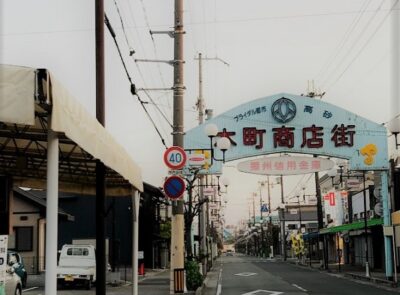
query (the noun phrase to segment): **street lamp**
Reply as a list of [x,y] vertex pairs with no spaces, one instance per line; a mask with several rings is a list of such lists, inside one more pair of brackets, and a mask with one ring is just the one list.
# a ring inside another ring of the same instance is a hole
[[217,136],[218,132],[218,128],[215,124],[211,123],[206,125],[204,130],[206,134],[210,139],[210,149],[209,149],[211,153],[211,166],[213,163],[213,161],[221,161],[225,164],[225,152],[229,149],[231,144],[229,139],[226,137],[222,137],[218,139],[216,143],[217,147],[217,148],[221,150],[223,154],[223,158],[219,159],[215,158],[214,153],[214,149],[213,147],[214,141],[213,139]]

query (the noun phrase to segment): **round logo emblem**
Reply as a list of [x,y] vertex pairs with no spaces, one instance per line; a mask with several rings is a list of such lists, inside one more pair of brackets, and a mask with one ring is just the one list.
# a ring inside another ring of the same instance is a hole
[[295,117],[296,113],[296,107],[295,103],[291,100],[287,98],[282,97],[274,102],[272,106],[271,111],[273,118],[277,121],[281,123],[286,123],[290,121]]

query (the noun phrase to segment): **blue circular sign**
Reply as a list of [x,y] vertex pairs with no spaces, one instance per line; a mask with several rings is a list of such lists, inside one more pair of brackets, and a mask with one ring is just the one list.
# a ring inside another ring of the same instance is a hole
[[274,102],[272,106],[271,111],[273,118],[277,121],[281,123],[286,123],[292,120],[296,115],[296,106],[294,102],[288,98],[282,97]]
[[171,199],[175,200],[180,198],[183,194],[186,188],[185,182],[181,177],[177,176],[170,176],[164,183],[164,191],[167,196]]

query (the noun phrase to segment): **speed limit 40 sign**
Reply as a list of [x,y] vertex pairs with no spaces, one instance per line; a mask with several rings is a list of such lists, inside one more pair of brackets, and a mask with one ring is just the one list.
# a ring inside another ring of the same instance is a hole
[[181,147],[177,146],[175,146],[168,148],[164,153],[164,161],[167,166],[171,169],[176,170],[183,168],[185,166],[187,158],[186,153]]

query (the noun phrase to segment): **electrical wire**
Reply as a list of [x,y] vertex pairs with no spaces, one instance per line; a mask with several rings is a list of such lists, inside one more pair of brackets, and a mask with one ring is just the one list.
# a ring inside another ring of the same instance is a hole
[[[138,31],[138,27],[135,20],[133,11],[129,0],[128,2],[128,9],[134,25],[134,28],[138,36],[139,41],[141,49],[144,54],[144,58],[146,52],[143,46],[143,42]],[[143,72],[138,62],[136,60],[135,63],[138,72],[143,82],[144,88],[148,88],[146,82]],[[150,29],[149,21],[147,16],[147,12],[144,6],[144,2],[142,2],[142,7],[144,14],[147,29]],[[163,78],[160,66],[157,64],[158,69],[160,76],[160,78],[164,88],[166,88],[164,78]],[[167,117],[158,107],[158,110],[163,118],[167,118]],[[154,101],[153,100],[149,93],[145,93],[148,98],[152,101]],[[150,77],[153,82],[155,81],[154,77],[151,72]],[[154,47],[156,58],[157,56],[157,51]],[[153,38],[151,38],[153,43],[153,47],[155,44]],[[168,119],[167,122],[170,126],[170,123]],[[167,101],[168,105],[170,105],[169,101]],[[158,105],[155,102],[154,105]]]
[[[116,0],[114,0],[114,3],[116,7],[120,20],[123,30],[124,36],[130,51],[130,55],[132,55],[134,51],[132,51],[132,47],[129,42],[128,39],[125,29],[123,18],[121,14],[117,3]],[[154,101],[150,95],[150,94],[146,92],[146,95],[153,104],[154,106],[161,115],[164,118],[171,128],[172,128],[172,125],[165,114],[162,111]],[[138,71],[141,76],[142,80],[145,81],[144,76],[136,62],[137,68],[138,66]],[[146,13],[145,7],[144,9],[143,7],[144,13]],[[146,22],[148,22],[147,15],[146,17]],[[127,72],[126,67],[126,66],[124,66],[124,67]],[[113,40],[116,42],[116,39]],[[160,73],[162,76],[161,72]]]
[[116,39],[116,35],[106,14],[105,15],[105,23],[110,33],[113,38],[115,44],[123,66],[128,80],[130,83],[130,90],[132,95],[136,96],[147,116],[160,138],[162,143],[165,147],[166,148],[168,148],[163,137],[160,132],[157,126],[145,106],[146,102],[142,100],[140,96],[136,93],[136,88],[134,83],[133,85],[132,79],[129,73],[122,55],[121,52],[118,42]]
[[367,30],[373,22],[381,8],[384,3],[385,0],[382,0],[378,8],[368,21],[366,25],[362,30],[358,36],[354,41],[351,46],[343,56],[340,62],[336,63],[336,65],[329,75],[327,75],[326,79],[321,83],[321,87],[322,87],[327,84],[334,75],[337,70],[344,64],[345,60],[349,57],[351,53],[359,42],[364,34],[368,31]]
[[397,0],[393,5],[392,7],[376,28],[375,30],[370,36],[364,44],[351,61],[348,65],[337,78],[327,89],[327,91],[337,83],[343,76],[354,62],[355,62],[362,52],[366,47],[382,26],[383,25],[390,14],[392,10],[395,6],[399,0]]
[[317,77],[318,77],[322,76],[325,71],[329,68],[338,56],[354,30],[358,24],[362,17],[365,11],[368,7],[371,1],[372,0],[366,0],[359,11],[358,15],[354,18],[352,22],[349,26],[346,31],[336,48],[334,49],[333,53],[324,65],[320,70],[316,76]]
[[[145,21],[146,24],[149,31],[152,42],[154,54],[156,59],[158,58],[158,52],[156,44],[152,34],[151,33],[151,29],[149,21],[147,14],[147,9],[146,11],[145,5],[143,0],[140,0],[144,17]],[[161,82],[164,88],[166,88],[166,86],[163,74],[162,73],[161,68],[159,63],[157,63],[157,68],[160,75]]]
[[126,33],[123,19],[119,8],[116,0],[114,0],[114,2],[117,12],[119,16],[120,21],[122,28],[123,33],[125,38],[125,40],[130,51],[130,53],[133,52],[133,49],[128,39],[127,33]]
[[[346,11],[342,12],[322,13],[311,14],[279,16],[273,16],[258,18],[254,18],[231,20],[217,20],[216,24],[248,22],[257,21],[266,21],[275,20],[292,19],[299,18],[316,17],[337,16],[355,14],[360,12],[358,11]],[[67,33],[76,32],[93,32],[95,28],[84,28],[82,29],[76,29],[54,30],[50,31],[48,30],[44,31],[26,32],[5,33],[0,33],[0,36],[13,36],[24,35],[47,34]],[[186,28],[188,26],[202,25],[210,23],[213,23],[213,21],[209,22],[191,22],[185,23]],[[126,29],[130,29],[134,28],[135,30],[142,29],[146,29],[148,26],[138,26],[135,24],[132,26],[125,26]],[[169,24],[158,24],[152,26],[155,28],[169,28],[173,25]],[[376,10],[367,10],[366,13],[374,12]],[[384,9],[379,12],[388,11]],[[397,8],[392,10],[398,10]]]

